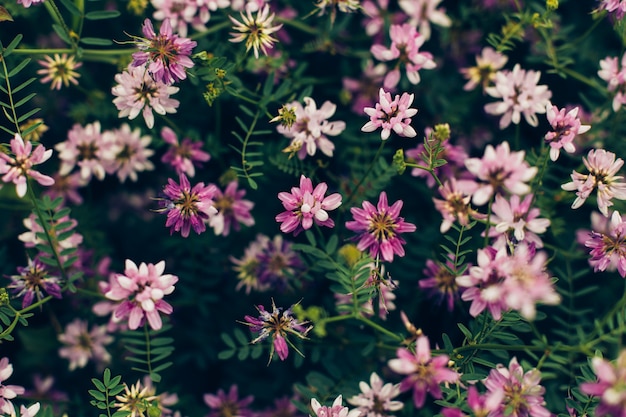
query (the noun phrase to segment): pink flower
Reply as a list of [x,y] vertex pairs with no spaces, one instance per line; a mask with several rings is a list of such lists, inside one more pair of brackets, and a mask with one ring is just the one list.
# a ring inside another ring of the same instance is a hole
[[508,61],[508,57],[490,47],[486,47],[482,49],[481,54],[476,56],[476,66],[468,68],[464,68],[459,70],[468,81],[464,86],[463,89],[467,91],[475,89],[478,85],[482,86],[483,91],[492,83],[496,80],[496,75],[497,71],[501,70]]
[[276,14],[270,12],[270,8],[269,4],[265,4],[262,9],[253,10],[253,8],[246,8],[246,14],[240,11],[241,22],[235,19],[231,16],[228,17],[234,25],[232,29],[240,33],[234,32],[230,33],[231,37],[230,42],[236,43],[245,41],[246,48],[246,52],[253,48],[255,58],[259,59],[259,49],[263,54],[268,55],[268,50],[272,50],[274,42],[278,40],[271,35],[282,28],[282,24],[274,25],[273,20]]
[[217,214],[213,215],[209,221],[209,225],[213,228],[216,235],[229,236],[231,225],[236,231],[240,230],[240,224],[247,226],[251,226],[256,223],[250,212],[254,205],[252,201],[243,199],[246,193],[245,189],[237,189],[238,185],[238,181],[231,181],[226,187],[223,193],[217,186],[214,198],[214,206],[217,210]]
[[342,406],[342,397],[340,394],[333,402],[331,406],[322,406],[317,399],[313,398],[311,400],[311,407],[316,417],[359,417],[361,412],[357,409],[349,410],[348,407]]
[[130,126],[125,123],[118,129],[104,132],[102,136],[111,136],[110,140],[113,144],[109,151],[112,155],[109,173],[116,173],[121,183],[124,183],[128,177],[134,182],[138,180],[137,172],[154,170],[154,166],[149,159],[154,153],[154,150],[147,148],[152,139],[149,135],[140,136],[141,132],[138,127],[131,131]]
[[406,254],[402,245],[406,242],[398,234],[416,231],[416,225],[406,222],[399,216],[403,203],[400,199],[389,207],[386,193],[382,191],[380,195],[376,208],[369,201],[364,201],[361,208],[352,207],[350,210],[355,220],[346,222],[346,228],[357,233],[355,239],[359,240],[357,248],[362,251],[369,249],[370,257],[377,259],[381,254],[385,261],[392,262],[395,255],[402,257]]
[[169,19],[165,19],[161,25],[158,36],[155,32],[152,24],[149,19],[145,19],[142,28],[142,32],[146,38],[136,38],[136,42],[140,51],[133,53],[131,67],[142,67],[156,82],[160,82],[166,85],[170,85],[186,78],[186,73],[185,68],[192,68],[194,64],[190,57],[192,50],[197,44],[195,41],[173,34],[171,24]]
[[607,82],[607,90],[610,92],[616,91],[612,104],[613,111],[616,112],[620,109],[622,105],[626,104],[626,53],[622,56],[620,64],[617,57],[607,57],[599,62],[600,68],[597,75],[602,79]]
[[418,110],[410,107],[414,98],[413,94],[402,93],[402,96],[396,95],[392,101],[391,93],[385,92],[383,88],[379,89],[379,101],[374,108],[368,107],[364,108],[364,112],[371,118],[361,129],[364,132],[372,132],[378,128],[382,128],[381,137],[382,141],[388,139],[392,130],[400,136],[407,137],[414,137],[418,134],[410,125],[411,121],[411,117],[417,114]]
[[388,383],[384,384],[380,377],[374,372],[371,373],[369,386],[365,381],[360,381],[359,386],[361,393],[346,400],[352,405],[357,406],[357,410],[361,412],[360,417],[394,417],[388,413],[403,409],[404,402],[392,400],[400,394],[399,384]]
[[169,274],[162,275],[165,269],[165,261],[161,261],[155,265],[151,263],[147,264],[142,262],[138,267],[133,261],[126,259],[124,274],[115,275],[110,289],[104,296],[109,299],[120,302],[113,314],[119,318],[128,317],[129,328],[134,331],[147,320],[152,329],[159,330],[162,326],[162,320],[159,312],[169,315],[173,310],[172,306],[162,298],[175,290],[174,284],[179,280],[177,276]]
[[232,385],[227,395],[222,388],[218,390],[217,394],[204,394],[203,399],[206,405],[211,408],[211,412],[205,417],[223,417],[227,415],[231,417],[252,417],[253,413],[248,407],[253,401],[254,397],[250,396],[240,399],[238,397],[238,389],[237,385]]
[[35,5],[43,3],[46,0],[17,0],[17,4],[21,4],[24,6],[22,7],[28,8],[32,5]]
[[552,161],[557,161],[561,147],[568,153],[576,152],[573,142],[576,135],[587,132],[592,127],[589,125],[582,125],[578,115],[579,108],[576,107],[566,113],[566,109],[560,109],[556,106],[548,105],[547,110],[547,118],[553,129],[554,130],[545,134],[545,139],[550,145],[550,157]]
[[485,105],[484,109],[489,114],[502,116],[499,123],[500,129],[505,129],[510,123],[519,124],[522,114],[525,118],[526,122],[535,128],[538,124],[537,114],[544,114],[552,94],[549,90],[547,85],[537,85],[541,75],[539,71],[523,70],[517,63],[512,71],[500,71],[496,72],[495,86],[485,88],[486,93],[493,97],[502,99],[502,101]]
[[[375,105],[378,98],[379,88],[388,69],[384,63],[380,63],[374,66],[373,61],[368,60],[365,68],[361,71],[359,79],[355,79],[346,77],[341,78],[344,91],[350,95],[351,109],[354,113],[361,115],[366,107],[371,107]],[[365,9],[365,2],[363,6]]]
[[539,218],[540,212],[539,208],[530,208],[533,199],[533,195],[529,194],[521,201],[519,195],[512,195],[509,200],[498,194],[492,206],[492,215],[489,221],[496,226],[489,229],[489,236],[496,237],[503,240],[503,243],[510,243],[517,244],[524,241],[535,246],[537,248],[543,248],[543,243],[538,234],[544,234],[550,225],[550,219]]
[[111,89],[112,94],[117,97],[112,101],[119,111],[118,118],[128,117],[131,121],[141,113],[146,125],[150,129],[154,127],[154,120],[153,109],[157,114],[176,113],[180,101],[170,98],[170,95],[177,93],[179,88],[167,84],[157,79],[155,81],[143,67],[134,67],[130,66],[123,72],[115,75],[115,80],[118,84]]
[[614,13],[616,19],[621,20],[626,13],[626,0],[600,0],[601,4],[599,6],[600,11],[602,9],[606,10],[610,13]]
[[450,179],[444,182],[443,187],[439,188],[438,191],[443,199],[439,199],[433,198],[435,208],[439,211],[443,218],[440,228],[440,233],[446,233],[455,221],[458,221],[461,226],[468,226],[471,218],[480,218],[484,217],[470,207],[471,192],[462,188],[453,176]]
[[44,67],[36,72],[40,75],[46,75],[39,82],[44,83],[51,82],[50,88],[53,89],[60,90],[62,86],[68,87],[70,83],[78,86],[78,78],[81,76],[75,70],[81,67],[83,63],[74,61],[74,56],[67,57],[69,56],[65,53],[61,55],[55,53],[53,58],[48,55],[44,56],[44,60],[38,60],[38,63]]
[[444,300],[448,311],[453,311],[455,302],[459,300],[460,296],[465,289],[464,287],[458,285],[456,281],[457,276],[450,272],[455,270],[454,262],[450,258],[454,256],[449,254],[444,265],[440,262],[428,259],[422,273],[426,278],[419,280],[418,287],[428,293],[429,297],[435,298],[437,303],[441,304]]
[[415,354],[411,353],[408,349],[400,348],[397,351],[397,358],[389,360],[388,365],[393,372],[407,376],[400,382],[400,390],[403,391],[413,390],[413,400],[415,407],[420,408],[424,405],[427,392],[435,399],[442,399],[441,383],[455,383],[459,381],[460,374],[456,371],[448,368],[447,365],[450,358],[446,355],[440,355],[432,358],[428,338],[422,335],[416,339]]
[[584,393],[593,396],[600,397],[600,404],[596,407],[595,414],[599,417],[607,416],[616,417],[626,417],[626,350],[622,350],[614,364],[602,358],[598,357],[592,358],[592,366],[597,376],[597,382],[585,382],[580,385],[580,390]]
[[[48,222],[48,232],[57,237],[53,239],[54,249],[59,256],[62,263],[69,259],[70,255],[61,255],[62,252],[72,248],[78,248],[83,241],[83,236],[79,233],[75,232],[71,232],[78,224],[76,220],[69,217],[69,214]],[[31,215],[23,220],[23,224],[29,230],[18,236],[18,239],[23,242],[25,247],[32,248],[40,245],[45,246],[49,246],[49,242],[45,237],[43,227],[38,223],[35,213],[31,213]]]
[[113,163],[112,156],[110,149],[114,144],[111,140],[111,136],[103,137],[99,121],[82,126],[76,123],[68,133],[67,140],[56,145],[55,148],[59,154],[58,156],[61,161],[60,171],[60,175],[68,175],[77,164],[80,169],[80,175],[83,180],[89,181],[93,175],[100,180],[104,179],[107,171],[110,170]]
[[171,146],[162,157],[161,161],[172,166],[176,171],[178,175],[185,174],[190,178],[195,177],[195,167],[202,167],[202,162],[206,162],[210,160],[210,155],[201,149],[203,144],[198,141],[195,142],[188,138],[184,138],[180,144],[176,134],[170,127],[163,127],[161,131],[161,136],[165,142]]
[[77,368],[84,368],[91,358],[99,365],[104,365],[110,363],[111,356],[104,347],[113,342],[113,337],[107,334],[106,326],[92,326],[91,331],[88,330],[88,325],[86,321],[77,318],[67,325],[64,332],[58,336],[58,340],[65,345],[59,349],[59,356],[70,360],[69,369],[71,371]]
[[[305,339],[312,326],[307,326],[307,322],[298,322],[292,312],[293,306],[285,310],[282,308],[277,308],[272,299],[272,312],[267,311],[262,305],[256,306],[260,317],[244,316],[245,324],[249,326],[251,331],[260,334],[251,343],[256,343],[265,339],[271,336],[273,342],[271,347],[269,360],[272,360],[275,351],[282,362],[287,358],[289,353],[287,340],[289,335],[295,336],[301,339]],[[293,348],[293,343],[289,343]]]
[[333,155],[334,145],[327,136],[337,136],[345,129],[346,123],[342,121],[336,121],[330,122],[326,120],[333,116],[336,110],[336,105],[326,100],[318,110],[314,99],[306,96],[303,100],[305,104],[304,108],[299,102],[293,102],[287,105],[295,109],[296,120],[294,124],[288,128],[282,125],[277,126],[277,131],[288,138],[291,138],[291,143],[287,150],[297,153],[299,159],[304,159],[307,155],[314,156],[318,148],[324,154],[330,157]]
[[626,278],[626,223],[618,211],[614,211],[608,224],[606,230],[602,232],[592,231],[588,240],[585,241],[585,246],[591,249],[590,252],[591,258],[589,262],[594,267],[594,271],[598,271],[613,270],[617,269],[622,278]]
[[437,7],[442,0],[400,0],[399,3],[400,8],[409,16],[409,23],[419,29],[419,33],[426,39],[430,39],[431,31],[430,22],[443,27],[450,27],[452,23],[450,19],[445,13],[445,9],[437,8]]
[[[374,57],[381,61],[387,61],[398,60],[398,64],[405,66],[406,74],[411,84],[418,84],[420,81],[419,70],[424,69],[432,69],[436,67],[432,54],[418,51],[427,38],[418,33],[415,27],[407,23],[400,25],[396,25],[392,24],[389,32],[392,44],[388,49],[382,45],[378,44],[373,45],[370,50]],[[384,79],[384,87],[388,90],[398,85],[400,78],[400,71],[397,67],[389,72]]]
[[53,175],[54,184],[47,189],[43,194],[48,196],[53,200],[58,197],[62,197],[66,201],[78,205],[83,204],[83,198],[79,192],[79,188],[83,187],[88,183],[81,177],[80,172],[75,172],[68,175],[62,175],[58,173]]
[[572,205],[572,209],[577,209],[584,203],[594,189],[597,189],[597,199],[598,207],[601,213],[608,217],[608,208],[614,204],[610,201],[614,198],[622,200],[626,200],[626,183],[622,182],[623,177],[616,175],[625,162],[620,158],[616,158],[614,153],[601,149],[593,149],[589,151],[586,160],[583,156],[583,161],[590,174],[581,174],[575,171],[571,175],[572,181],[561,186],[562,190],[571,191],[576,190],[577,197]]
[[10,400],[15,398],[19,395],[23,394],[25,390],[23,387],[14,385],[5,385],[4,382],[13,374],[13,366],[9,363],[9,359],[7,357],[3,357],[0,361],[0,411],[9,415],[13,415],[15,412],[13,404]]
[[465,161],[465,166],[480,182],[473,187],[466,181],[458,181],[462,186],[472,191],[473,195],[472,200],[476,205],[484,205],[495,193],[510,193],[520,195],[530,193],[530,188],[526,183],[536,176],[538,168],[529,166],[524,160],[525,151],[510,152],[509,144],[505,140],[494,149],[492,145],[487,145],[482,158],[471,158]]
[[12,157],[4,153],[0,152],[0,175],[2,175],[2,181],[6,183],[12,182],[15,184],[17,194],[20,198],[25,196],[27,189],[27,177],[33,178],[40,184],[46,186],[50,186],[55,183],[53,178],[32,169],[33,166],[40,164],[46,161],[51,157],[52,153],[51,149],[46,150],[44,146],[40,144],[33,151],[31,141],[25,142],[19,134],[15,134],[14,138],[10,142],[11,150],[14,156]]
[[302,231],[310,229],[314,223],[320,226],[324,226],[330,228],[334,227],[334,221],[329,218],[328,211],[337,209],[341,204],[341,195],[337,192],[326,197],[327,185],[324,181],[313,188],[312,180],[301,174],[300,181],[300,187],[292,187],[291,192],[281,192],[277,195],[286,210],[275,217],[276,221],[282,223],[280,228],[283,233],[289,233],[293,232],[295,236]]
[[189,181],[183,173],[179,178],[179,184],[172,179],[168,179],[168,183],[163,190],[164,197],[161,201],[163,207],[158,211],[162,213],[167,213],[166,227],[170,227],[170,233],[181,232],[182,237],[188,237],[192,227],[197,234],[200,234],[206,230],[206,226],[205,221],[217,213],[213,200],[217,191],[217,187],[212,184],[205,186],[203,182],[198,183],[192,188]]
[[28,259],[27,267],[18,267],[18,271],[19,275],[10,276],[11,282],[6,286],[13,292],[15,297],[24,297],[22,301],[22,309],[30,306],[35,300],[40,301],[44,296],[44,292],[49,295],[59,299],[61,298],[60,278],[51,274],[47,266],[37,259]]
[[540,385],[541,373],[536,369],[525,372],[514,357],[507,368],[501,364],[497,365],[496,369],[492,369],[487,377],[483,382],[488,390],[486,397],[486,403],[500,403],[489,415],[494,417],[515,416],[522,417],[526,416],[535,417],[549,417],[553,415],[544,407],[545,403],[543,396],[545,388]]

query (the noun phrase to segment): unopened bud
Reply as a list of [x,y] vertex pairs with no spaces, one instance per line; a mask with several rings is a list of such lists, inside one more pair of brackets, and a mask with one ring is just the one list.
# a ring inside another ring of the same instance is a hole
[[399,175],[402,175],[406,169],[406,163],[404,158],[404,154],[402,149],[398,149],[394,155],[392,161],[392,163]]

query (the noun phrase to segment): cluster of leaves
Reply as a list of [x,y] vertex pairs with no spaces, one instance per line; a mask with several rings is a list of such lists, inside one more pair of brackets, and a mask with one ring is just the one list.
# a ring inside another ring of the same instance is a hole
[[106,414],[101,413],[98,417],[125,417],[131,414],[129,411],[116,411],[112,412],[116,406],[114,400],[116,395],[120,394],[125,389],[125,385],[121,381],[121,375],[111,377],[111,372],[109,368],[106,368],[103,373],[103,379],[92,378],[91,380],[96,389],[87,390],[93,399],[90,401],[91,405],[100,410],[105,410]]
[[129,353],[124,359],[139,365],[131,367],[132,370],[148,374],[151,380],[156,383],[161,382],[161,377],[160,373],[170,367],[174,363],[170,361],[164,362],[174,351],[174,338],[159,336],[171,329],[172,325],[164,325],[160,330],[151,330],[147,324],[141,329],[126,331],[122,333],[122,342]]

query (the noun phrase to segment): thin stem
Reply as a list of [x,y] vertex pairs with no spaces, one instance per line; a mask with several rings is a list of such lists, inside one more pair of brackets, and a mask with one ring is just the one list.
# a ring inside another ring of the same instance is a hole
[[72,52],[75,53],[78,48],[76,41],[76,35],[73,31],[69,29],[54,0],[46,0],[44,4],[54,20],[58,22],[67,36],[72,46]]
[[[16,133],[21,134],[21,130],[18,121],[17,113],[16,112],[13,97],[8,71],[5,59],[0,59],[2,61],[2,65],[4,74],[4,78],[6,82],[7,93],[12,114],[12,117],[8,117],[15,125],[16,129]],[[3,107],[4,112],[7,117],[6,111]],[[2,58],[2,54],[0,52],[0,58]]]
[[206,30],[198,33],[192,34],[189,38],[189,39],[194,40],[202,38],[206,36],[217,32],[221,30],[232,26],[232,22],[228,19],[224,21],[219,23],[212,26]]
[[306,33],[313,35],[318,35],[319,31],[314,27],[307,25],[302,22],[298,20],[281,18],[276,16],[275,21],[294,28]]
[[148,323],[147,320],[144,324],[144,331],[146,343],[146,354],[147,364],[150,377],[152,374],[151,353],[151,347],[149,331],[148,327]]
[[363,316],[358,316],[358,320],[366,324],[379,332],[380,332],[391,337],[400,342],[404,340],[405,339],[401,336],[390,331],[376,323],[368,318]]

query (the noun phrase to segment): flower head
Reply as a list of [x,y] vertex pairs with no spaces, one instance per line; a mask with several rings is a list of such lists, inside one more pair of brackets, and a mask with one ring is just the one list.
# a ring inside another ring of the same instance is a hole
[[238,183],[236,180],[230,182],[226,187],[223,193],[218,187],[214,196],[214,206],[217,210],[217,214],[213,215],[209,221],[209,225],[213,228],[216,235],[228,236],[230,232],[231,226],[237,231],[240,229],[240,225],[251,226],[255,224],[254,219],[250,213],[255,204],[251,201],[243,198],[246,193],[246,189],[238,189]]
[[162,23],[158,34],[155,33],[153,25],[149,19],[145,19],[142,28],[145,38],[136,37],[136,42],[140,52],[133,53],[132,67],[140,67],[146,71],[153,80],[160,82],[166,85],[170,85],[186,78],[186,68],[192,68],[194,64],[190,57],[192,50],[197,44],[195,41],[173,34],[171,24],[169,19],[165,19]]
[[311,400],[311,407],[316,417],[360,417],[360,412],[358,409],[350,410],[346,407],[342,405],[343,400],[340,394],[333,402],[331,406],[322,406],[317,399],[313,398]]
[[247,396],[241,399],[238,398],[238,389],[237,385],[232,385],[226,394],[224,390],[219,389],[216,394],[204,394],[203,399],[206,405],[211,408],[211,412],[205,417],[251,417],[254,413],[247,407],[253,402],[254,398],[253,396]]
[[157,211],[167,214],[166,227],[170,227],[170,233],[181,232],[182,237],[188,237],[192,227],[197,234],[200,234],[206,230],[206,226],[205,221],[217,213],[213,200],[217,190],[216,186],[212,184],[206,186],[201,182],[192,187],[186,176],[183,173],[179,178],[179,184],[172,179],[168,179],[168,183],[163,190],[164,197],[161,201],[163,207]]
[[626,350],[622,350],[614,363],[599,357],[592,358],[592,367],[596,374],[597,378],[597,382],[586,382],[580,385],[580,389],[583,393],[600,398],[600,402],[595,411],[595,415],[601,417],[605,416],[620,417],[624,417],[626,413]]
[[13,415],[15,412],[13,404],[10,400],[15,398],[19,395],[23,394],[25,390],[23,387],[14,385],[5,385],[4,382],[13,374],[13,366],[9,363],[9,359],[7,357],[3,357],[0,361],[0,411],[9,415]]
[[28,259],[28,265],[24,267],[18,267],[18,271],[19,275],[14,275],[10,276],[11,282],[7,287],[13,291],[15,297],[23,297],[22,302],[22,309],[30,306],[35,300],[39,301],[43,298],[45,293],[56,298],[61,298],[60,278],[50,274],[46,265],[36,258],[34,259]]
[[471,197],[471,193],[461,187],[454,177],[453,177],[443,183],[443,187],[439,188],[438,191],[443,199],[439,199],[433,198],[434,206],[440,213],[443,219],[440,228],[440,233],[446,233],[455,221],[458,221],[461,226],[468,226],[470,222],[470,218],[481,218],[482,216],[470,206]]
[[54,179],[31,168],[46,161],[51,157],[52,153],[51,149],[46,150],[44,146],[40,144],[34,150],[31,141],[25,142],[19,134],[15,134],[14,138],[10,142],[11,150],[14,156],[12,157],[4,153],[0,153],[0,174],[3,182],[7,183],[11,182],[15,184],[17,194],[20,198],[25,196],[27,189],[27,177],[31,177],[42,185],[47,186],[54,184]]
[[113,137],[109,140],[114,144],[109,151],[114,155],[109,170],[116,173],[121,183],[124,183],[128,177],[134,182],[138,180],[137,172],[153,170],[154,166],[148,158],[154,154],[154,150],[147,148],[153,138],[147,135],[142,136],[139,127],[131,131],[129,124],[124,123],[120,128],[107,131],[102,135],[110,135]]
[[566,152],[571,153],[576,152],[573,143],[575,136],[586,132],[592,127],[589,125],[582,125],[578,115],[579,108],[576,107],[566,113],[566,109],[560,109],[556,106],[548,105],[547,112],[547,118],[553,129],[545,135],[545,140],[550,144],[550,157],[552,161],[556,161],[560,153],[560,149],[564,149]]
[[293,306],[285,310],[277,307],[272,299],[272,312],[267,311],[262,305],[256,306],[260,316],[254,317],[246,315],[244,324],[250,326],[250,330],[259,334],[251,343],[257,343],[271,336],[272,340],[272,345],[269,360],[271,361],[275,351],[280,359],[283,361],[289,356],[288,343],[293,347],[292,343],[288,341],[288,336],[292,335],[304,340],[313,326],[307,326],[307,322],[298,322],[293,315],[292,310]]
[[154,127],[154,118],[153,111],[158,114],[175,113],[179,105],[179,101],[169,97],[178,92],[179,88],[165,83],[158,79],[153,79],[144,68],[130,66],[123,72],[115,75],[115,80],[118,84],[111,89],[112,94],[117,97],[113,101],[119,112],[119,118],[128,117],[131,121],[141,113],[147,127],[150,128]]
[[427,260],[423,273],[426,278],[420,280],[418,284],[420,289],[424,290],[440,304],[445,300],[448,311],[453,311],[455,301],[457,301],[465,288],[459,285],[456,281],[457,276],[449,271],[454,271],[454,262],[450,258],[454,256],[450,254],[447,260],[446,258],[445,266],[440,262],[431,260]]
[[326,196],[327,187],[326,183],[322,182],[313,188],[312,181],[303,175],[300,176],[300,187],[292,187],[291,192],[281,192],[277,195],[286,210],[276,216],[276,221],[282,223],[280,227],[281,232],[299,234],[301,231],[310,229],[314,223],[320,226],[325,226],[330,228],[334,227],[334,221],[329,218],[328,211],[334,210],[341,205],[341,195],[337,193]]
[[161,131],[161,136],[165,142],[171,145],[161,159],[162,162],[168,164],[175,169],[178,175],[185,174],[190,178],[195,177],[195,167],[202,167],[202,163],[210,160],[210,155],[206,152],[202,150],[202,142],[197,141],[195,142],[188,138],[184,138],[180,143],[175,132],[170,127],[163,127]]
[[484,109],[489,114],[502,116],[499,123],[500,129],[505,129],[510,123],[519,124],[522,114],[527,123],[534,127],[538,126],[538,119],[536,114],[544,114],[552,94],[547,85],[537,85],[542,74],[537,71],[525,71],[517,63],[512,71],[500,71],[496,72],[495,86],[485,88],[486,93],[492,97],[502,99],[502,101],[485,105]]
[[252,48],[254,52],[255,58],[259,59],[259,49],[263,54],[268,55],[268,49],[273,48],[273,44],[278,40],[271,35],[281,29],[283,24],[273,25],[274,13],[270,13],[270,9],[269,4],[265,4],[261,10],[254,11],[250,8],[246,8],[246,14],[240,12],[242,21],[241,22],[230,16],[229,17],[234,25],[232,29],[240,33],[233,32],[230,41],[236,43],[245,41],[246,53]]
[[383,88],[379,89],[379,101],[374,108],[368,107],[364,108],[364,111],[371,119],[360,129],[365,132],[371,132],[380,127],[382,128],[381,137],[382,141],[388,139],[392,130],[401,137],[414,137],[418,134],[410,125],[411,121],[411,117],[417,114],[418,110],[410,107],[414,98],[413,94],[402,93],[402,96],[396,95],[392,100],[390,92],[385,92]]
[[[492,206],[492,215],[489,221],[496,226],[489,229],[489,236],[497,237],[505,243],[517,244],[524,241],[530,244],[534,244],[536,248],[543,248],[543,243],[541,239],[538,235],[545,233],[550,224],[550,220],[543,218],[539,218],[540,212],[539,208],[530,208],[533,201],[533,194],[526,195],[522,201],[518,195],[512,195],[508,200],[498,193]],[[494,246],[498,246],[497,242]]]
[[68,57],[65,53],[61,55],[55,53],[53,59],[49,56],[45,56],[43,60],[38,61],[44,68],[37,71],[38,74],[46,76],[39,80],[43,83],[51,82],[51,89],[61,90],[62,85],[68,87],[70,83],[78,86],[78,79],[80,76],[75,70],[83,65],[80,63],[76,63],[73,56]]
[[335,121],[331,122],[327,120],[334,115],[337,106],[329,101],[325,101],[319,110],[313,98],[305,97],[303,100],[305,104],[304,108],[299,102],[293,102],[287,105],[295,109],[296,120],[290,128],[282,125],[277,126],[277,131],[291,140],[290,146],[284,150],[293,153],[297,153],[299,159],[304,159],[307,155],[314,156],[318,148],[323,153],[329,157],[333,155],[334,145],[328,138],[328,136],[338,136],[346,127],[346,123],[342,121]]
[[609,223],[604,231],[592,231],[588,240],[584,243],[590,250],[591,259],[590,264],[594,267],[594,271],[598,271],[613,270],[617,269],[622,278],[626,278],[626,223],[620,213],[615,211],[612,215]]
[[128,323],[131,330],[136,329],[147,320],[152,329],[157,330],[162,327],[162,320],[159,312],[170,315],[173,310],[172,306],[162,298],[175,290],[174,284],[179,280],[177,276],[170,274],[163,274],[165,267],[165,262],[161,261],[155,265],[151,263],[147,264],[142,262],[138,267],[133,261],[127,259],[125,263],[125,270],[123,274],[116,274],[111,283],[111,288],[106,292],[105,297],[111,300],[120,302],[113,314],[119,318],[129,317]]
[[362,204],[362,209],[354,207],[350,209],[354,220],[346,222],[346,228],[358,233],[355,238],[359,240],[357,246],[362,252],[369,248],[369,253],[372,258],[377,258],[380,254],[385,261],[392,262],[395,255],[404,256],[405,252],[402,245],[406,242],[398,234],[416,231],[416,225],[406,222],[399,216],[403,203],[400,199],[389,207],[386,193],[384,191],[380,194],[378,203],[376,207],[366,200]]
[[357,410],[361,412],[360,417],[393,417],[390,413],[402,409],[404,405],[403,402],[392,400],[400,394],[399,384],[388,383],[384,384],[380,377],[374,371],[370,376],[370,382],[369,386],[365,381],[360,381],[359,386],[361,393],[346,400],[352,405],[357,406]]
[[428,338],[422,335],[417,338],[416,342],[415,353],[410,352],[408,349],[403,348],[397,349],[397,358],[389,360],[388,365],[391,370],[397,374],[406,375],[400,384],[400,390],[403,391],[413,390],[413,400],[415,407],[420,408],[424,405],[427,393],[430,393],[433,398],[439,399],[443,396],[440,386],[441,383],[454,383],[458,381],[460,376],[458,372],[448,367],[449,356],[445,355],[441,355],[432,357]]
[[153,402],[157,401],[158,397],[151,387],[142,385],[141,381],[138,380],[134,385],[129,386],[124,383],[124,392],[116,396],[115,406],[118,407],[118,411],[123,411],[130,412],[129,417],[149,417],[149,410],[153,406]]
[[80,174],[82,179],[86,181],[90,180],[92,175],[100,180],[104,179],[107,171],[110,171],[113,163],[113,153],[109,150],[114,144],[111,140],[112,136],[103,136],[100,123],[98,121],[82,126],[76,123],[68,133],[67,140],[56,145],[55,148],[59,154],[58,156],[61,161],[60,175],[68,175],[77,164],[80,169]]
[[399,3],[400,8],[409,16],[409,23],[416,27],[419,29],[419,33],[427,39],[429,39],[431,34],[430,22],[443,27],[450,27],[452,23],[451,19],[445,14],[445,9],[437,8],[442,0],[400,0]]
[[497,71],[501,70],[508,61],[508,57],[490,47],[484,47],[481,54],[476,56],[476,66],[468,68],[461,69],[461,72],[468,81],[463,88],[467,91],[472,90],[481,84],[483,91],[492,83],[496,80],[496,75]]
[[626,183],[622,182],[623,176],[616,175],[625,162],[621,158],[617,158],[614,153],[601,149],[593,149],[588,152],[587,159],[583,157],[583,161],[589,172],[588,174],[581,174],[575,171],[571,175],[572,181],[561,186],[562,190],[571,191],[576,190],[577,197],[572,205],[572,209],[579,208],[589,196],[594,189],[597,189],[597,199],[598,207],[601,213],[608,217],[608,208],[614,204],[610,201],[614,198],[622,200],[626,200]]
[[112,358],[104,346],[113,342],[113,337],[107,334],[106,326],[92,326],[91,330],[88,330],[88,322],[77,318],[67,325],[64,332],[57,337],[64,346],[59,349],[59,356],[69,360],[69,370],[71,371],[77,368],[84,368],[90,359],[101,365],[109,363]]

